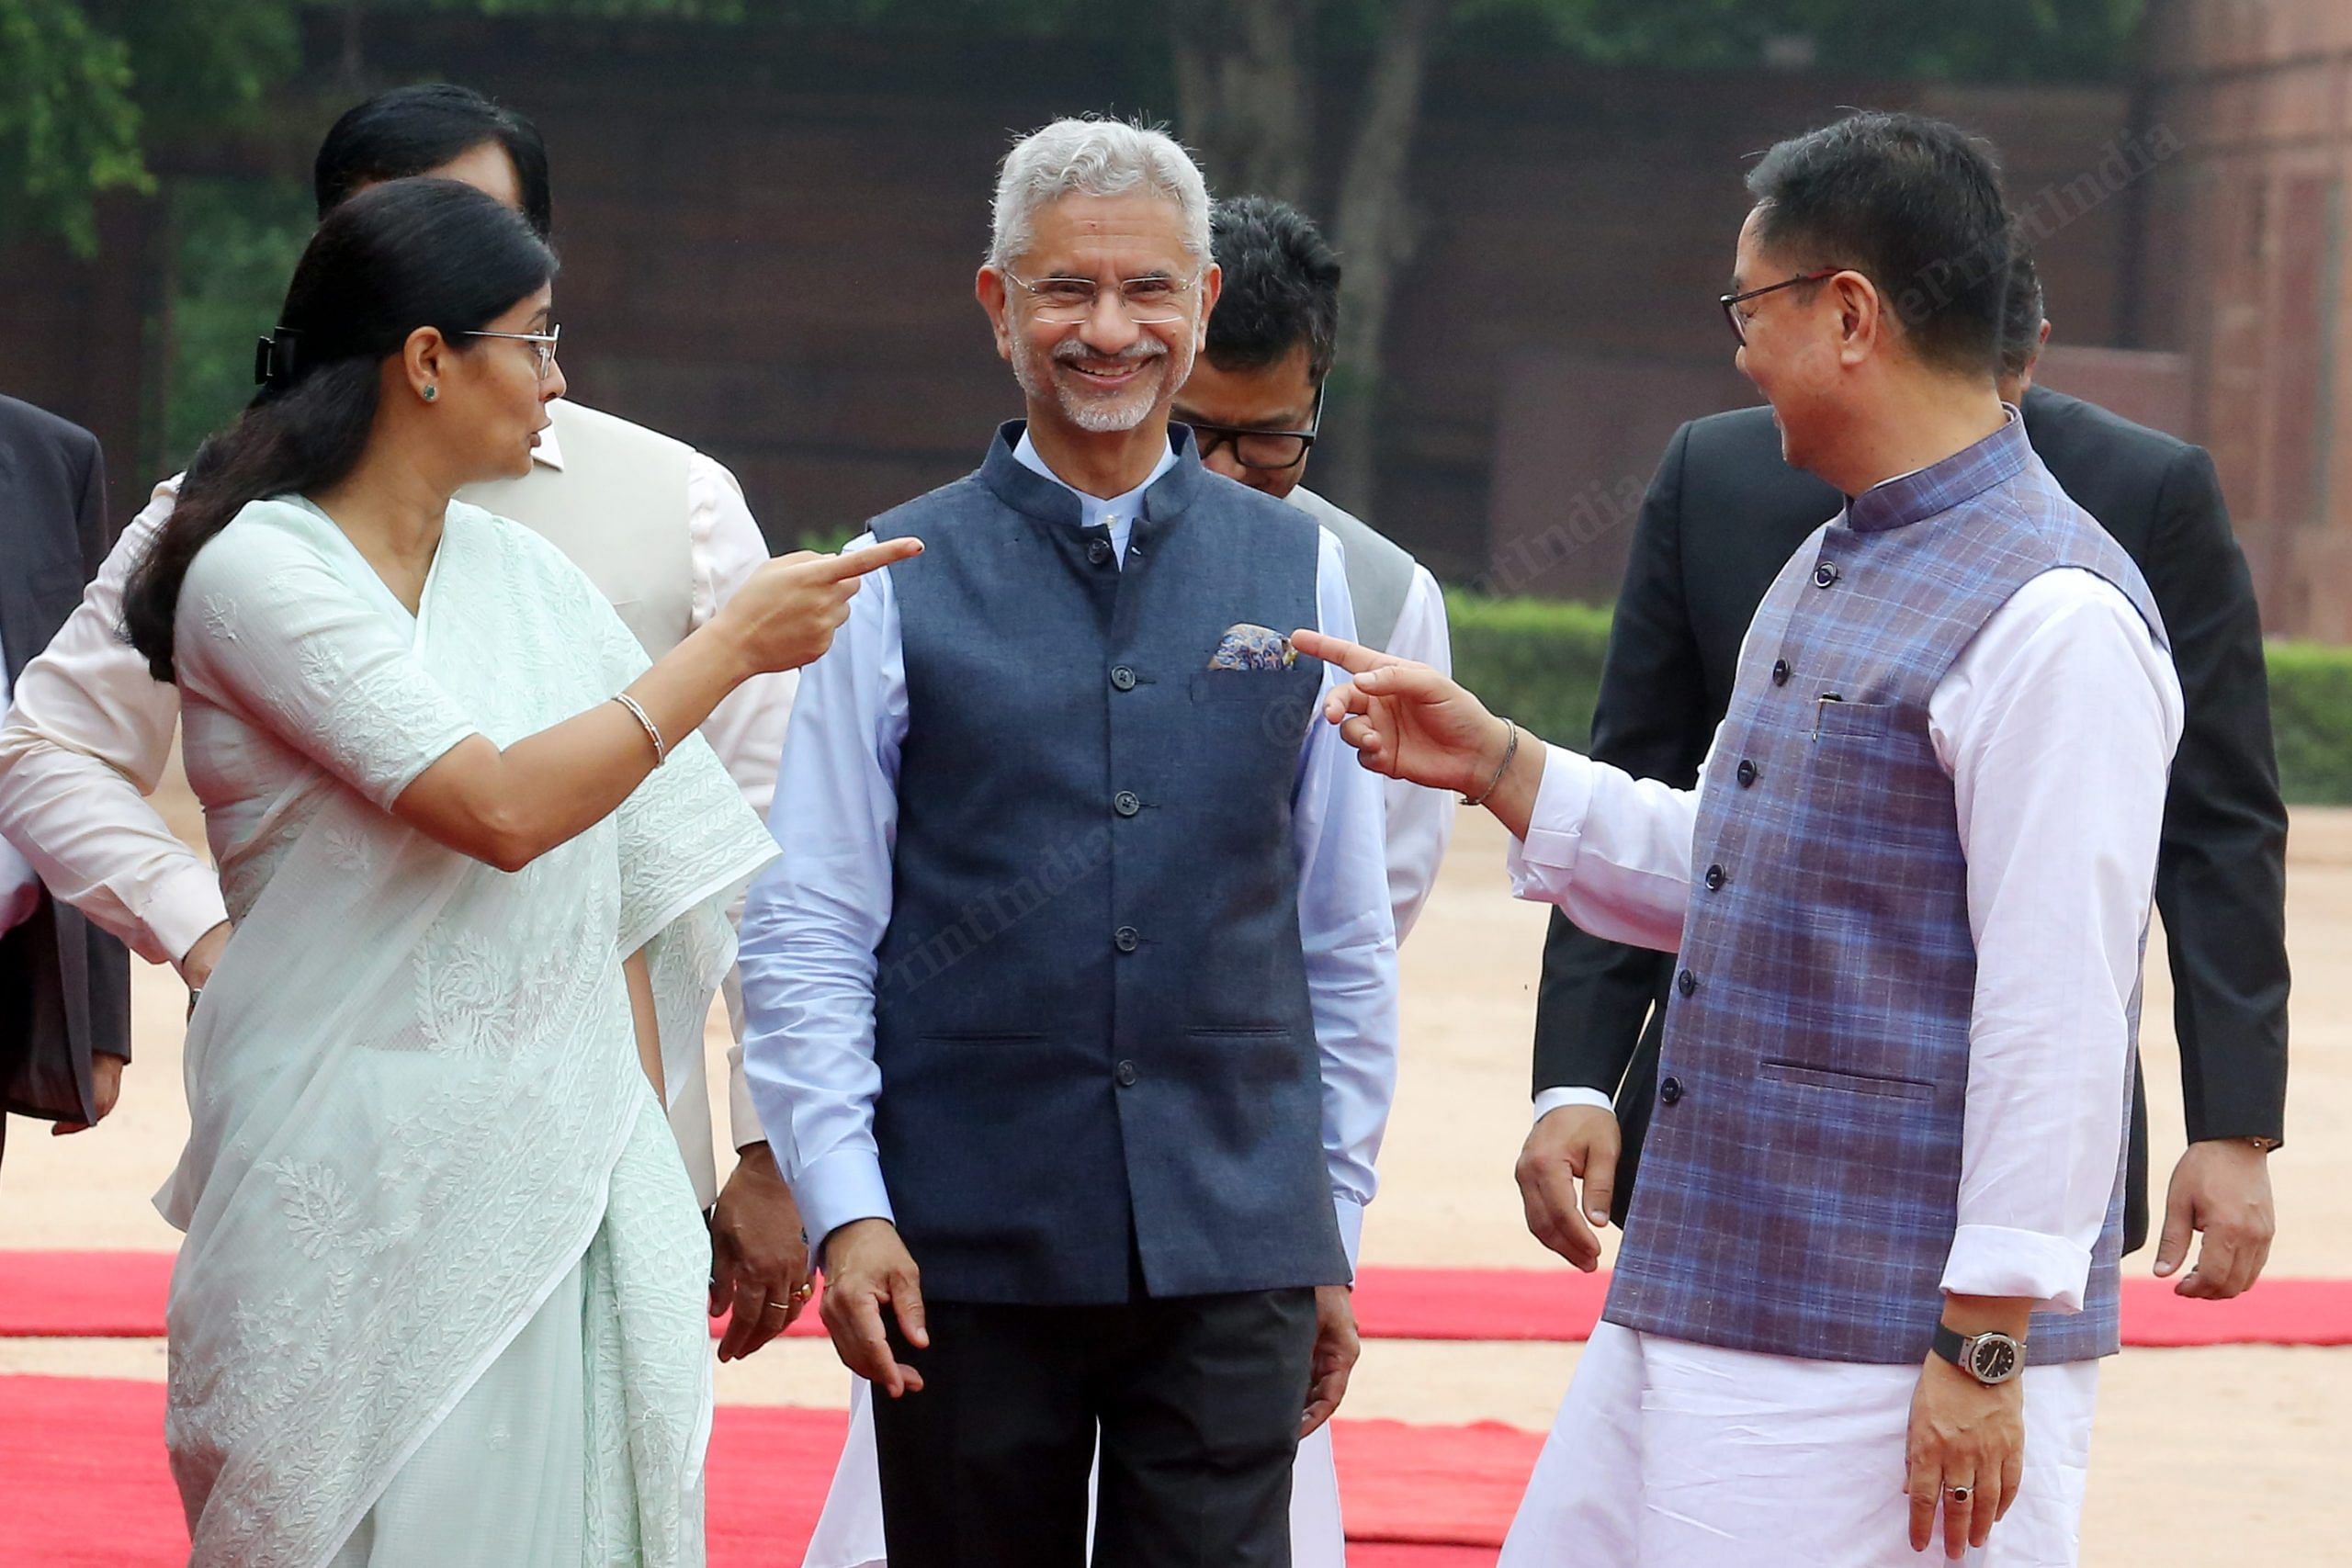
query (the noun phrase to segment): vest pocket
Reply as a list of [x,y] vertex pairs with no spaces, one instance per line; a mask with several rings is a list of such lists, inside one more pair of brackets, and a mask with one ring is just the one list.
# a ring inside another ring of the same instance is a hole
[[1905,1077],[1861,1073],[1798,1063],[1783,1059],[1768,1059],[1758,1064],[1758,1077],[1768,1080],[1876,1097],[1930,1101],[1935,1098],[1935,1086],[1928,1081]]
[[945,1043],[1018,1043],[1042,1042],[1046,1036],[1040,1032],[975,1030],[938,1030],[922,1032],[918,1037],[923,1041]]

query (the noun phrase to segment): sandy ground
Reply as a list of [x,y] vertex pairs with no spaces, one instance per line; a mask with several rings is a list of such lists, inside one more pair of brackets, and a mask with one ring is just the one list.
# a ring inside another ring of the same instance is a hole
[[[2351,1562],[2352,1350],[2228,1349],[2129,1352],[2106,1368],[2086,1530],[2086,1564],[2202,1563],[2231,1555],[2297,1565]],[[1527,1126],[1529,1038],[1544,910],[1510,900],[1501,872],[1502,833],[1483,813],[1464,813],[1444,873],[1404,958],[1406,1054],[1398,1098],[1382,1164],[1384,1188],[1365,1226],[1366,1262],[1429,1266],[1558,1267],[1524,1232],[1510,1169]],[[2352,810],[2298,812],[2290,841],[2290,929],[2297,977],[2290,1147],[2273,1160],[2279,1221],[2272,1273],[2352,1278]],[[141,966],[135,977],[136,1050],[121,1110],[96,1131],[62,1140],[18,1122],[0,1179],[0,1247],[169,1247],[176,1239],[146,1201],[167,1174],[186,1129],[176,1056],[184,994],[169,972]],[[1346,1413],[1427,1422],[1495,1421],[1544,1429],[1577,1361],[1576,1347],[1386,1343],[1369,1348]],[[719,1397],[731,1402],[839,1406],[846,1382],[821,1340],[786,1342],[720,1372]],[[2151,1094],[2157,1172],[2167,1172],[2183,1139],[2170,998],[2158,942],[2152,949],[2143,1045]],[[160,1342],[0,1341],[0,1370],[160,1379]],[[193,835],[193,810],[177,795],[166,797],[174,820]],[[714,1020],[714,1065],[724,1020]]]

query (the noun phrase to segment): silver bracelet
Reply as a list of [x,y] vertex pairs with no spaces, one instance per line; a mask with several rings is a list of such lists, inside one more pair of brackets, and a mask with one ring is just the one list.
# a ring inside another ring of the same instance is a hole
[[1483,805],[1496,790],[1514,758],[1518,748],[1520,733],[1514,722],[1505,718],[1508,733],[1506,750],[1493,775],[1483,791],[1476,798],[1462,796],[1462,805],[1474,807]]
[[654,766],[658,769],[666,761],[667,746],[658,728],[639,702],[626,692],[616,695],[613,700],[623,705],[639,723],[653,746],[656,759]]

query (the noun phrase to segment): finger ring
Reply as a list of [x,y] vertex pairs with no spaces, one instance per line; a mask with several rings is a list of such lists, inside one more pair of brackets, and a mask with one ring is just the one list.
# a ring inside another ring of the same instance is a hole
[[768,1302],[764,1308],[763,1314],[769,1313],[782,1313],[789,1310],[787,1303],[781,1302]]
[[1946,1487],[1946,1494],[1953,1502],[1967,1502],[1973,1495],[1973,1487],[1965,1485],[1954,1485]]
[[792,1292],[792,1301],[798,1303],[806,1303],[812,1297],[815,1292],[814,1280],[804,1280]]

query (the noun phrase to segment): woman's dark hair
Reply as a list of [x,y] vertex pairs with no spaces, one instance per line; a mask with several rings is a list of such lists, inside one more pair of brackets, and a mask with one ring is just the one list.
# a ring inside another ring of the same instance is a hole
[[432,326],[453,342],[499,317],[554,277],[556,258],[521,217],[469,185],[436,178],[396,180],[364,191],[326,216],[297,265],[274,337],[264,341],[264,387],[238,419],[203,443],[190,465],[174,509],[130,579],[124,597],[124,633],[159,681],[174,681],[174,623],[182,582],[195,556],[252,501],[332,485],[349,472],[366,450],[379,403],[381,365],[420,328]]
[[1918,358],[1941,369],[1991,377],[1999,359],[2015,238],[1996,162],[1985,145],[1948,123],[1909,114],[1862,112],[1773,147],[1748,175],[1747,186],[1760,210],[1757,239],[1799,266],[1852,268],[1871,279],[1906,331]]
[[551,233],[551,200],[546,144],[533,122],[469,88],[446,82],[399,87],[376,96],[348,110],[334,123],[319,149],[313,173],[314,196],[321,219],[366,186],[429,174],[487,141],[501,145],[514,165],[526,218],[543,240]]

